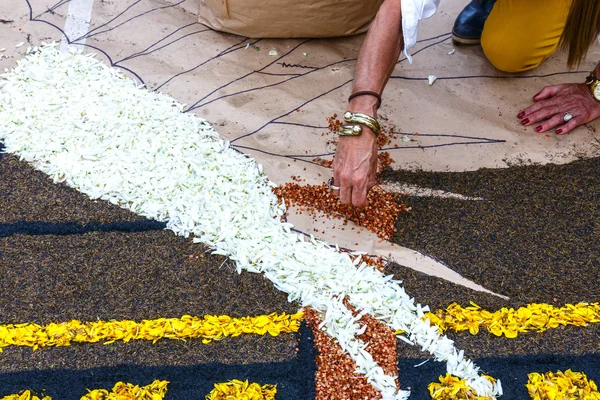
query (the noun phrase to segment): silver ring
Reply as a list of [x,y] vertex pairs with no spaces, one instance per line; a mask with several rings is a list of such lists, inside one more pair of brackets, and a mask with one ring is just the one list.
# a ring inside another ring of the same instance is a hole
[[574,116],[570,113],[568,112],[564,114],[563,120],[566,122],[570,121],[573,117]]
[[333,185],[334,179],[332,176],[327,182],[327,185],[329,189],[334,190],[340,190],[340,187],[338,186]]

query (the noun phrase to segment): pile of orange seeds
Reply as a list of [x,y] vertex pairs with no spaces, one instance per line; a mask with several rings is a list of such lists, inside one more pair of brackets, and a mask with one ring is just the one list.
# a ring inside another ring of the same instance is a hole
[[298,207],[300,211],[312,211],[317,210],[332,216],[333,218],[350,220],[358,225],[366,228],[386,240],[391,238],[395,231],[395,220],[402,211],[409,211],[408,207],[396,201],[394,194],[385,191],[375,186],[368,194],[368,206],[364,208],[341,204],[340,200],[325,183],[318,185],[301,185],[297,183],[287,183],[273,189],[279,200],[285,202],[287,207],[294,206]]

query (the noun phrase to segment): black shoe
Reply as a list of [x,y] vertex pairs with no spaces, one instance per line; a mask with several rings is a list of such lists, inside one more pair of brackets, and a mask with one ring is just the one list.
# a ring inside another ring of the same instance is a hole
[[481,41],[481,37],[484,25],[494,5],[496,0],[473,0],[466,6],[458,16],[455,22],[452,32],[452,39],[457,44],[479,44]]

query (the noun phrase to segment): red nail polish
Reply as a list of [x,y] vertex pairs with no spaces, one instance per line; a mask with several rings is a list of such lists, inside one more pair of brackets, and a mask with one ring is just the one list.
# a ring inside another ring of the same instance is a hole
[[543,129],[541,125],[539,126],[538,126],[534,129],[538,132],[539,132]]
[[562,132],[562,129],[557,129],[556,133],[559,134],[563,133]]
[[529,119],[527,118],[525,119],[524,119],[520,122],[524,125],[527,125],[525,124],[529,123]]
[[517,117],[520,118],[522,118],[525,114],[526,113],[522,112],[520,113],[519,113]]

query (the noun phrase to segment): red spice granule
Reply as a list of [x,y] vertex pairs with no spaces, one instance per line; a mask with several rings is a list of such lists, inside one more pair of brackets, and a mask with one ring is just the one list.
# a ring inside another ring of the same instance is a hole
[[394,131],[395,126],[391,125],[381,124],[381,131],[378,137],[377,142],[377,147],[380,149],[390,144],[393,140],[397,138],[397,134]]
[[381,172],[391,165],[394,161],[388,152],[380,152],[378,155],[378,167],[376,171]]
[[396,202],[394,194],[384,191],[376,186],[368,193],[368,206],[364,208],[341,204],[339,197],[330,190],[326,184],[314,185],[300,185],[296,183],[286,183],[273,189],[280,202],[284,200],[287,207],[296,206],[303,210],[318,210],[338,219],[342,217],[368,229],[383,239],[388,239],[392,237],[395,231],[395,219],[401,212],[410,210],[406,205]]
[[315,158],[311,161],[326,168],[332,168],[333,161],[331,160],[327,160],[320,158]]
[[328,124],[328,128],[330,133],[336,133],[339,128],[342,124],[342,120],[341,122],[337,117],[337,114],[334,113],[331,117],[327,117]]

